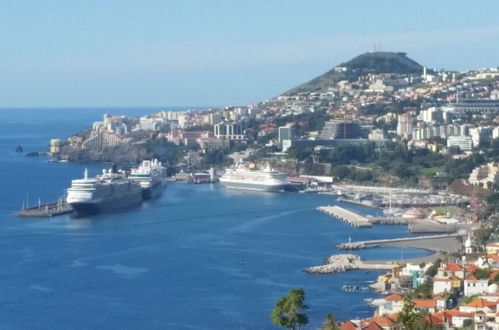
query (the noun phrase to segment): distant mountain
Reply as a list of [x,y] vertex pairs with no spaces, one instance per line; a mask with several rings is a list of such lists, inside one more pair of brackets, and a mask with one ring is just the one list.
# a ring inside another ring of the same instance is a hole
[[320,91],[329,87],[342,80],[355,80],[361,75],[369,73],[386,73],[409,74],[417,74],[423,72],[423,66],[406,56],[406,53],[400,52],[370,52],[359,55],[347,62],[343,63],[327,72],[309,81],[290,90],[285,94],[292,94],[302,92],[307,92]]

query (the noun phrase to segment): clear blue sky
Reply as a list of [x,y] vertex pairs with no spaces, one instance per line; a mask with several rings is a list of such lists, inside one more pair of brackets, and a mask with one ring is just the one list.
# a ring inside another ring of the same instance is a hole
[[499,1],[461,1],[457,0],[405,1],[261,0],[150,0],[134,1],[118,0],[44,1],[0,0],[0,106],[129,106],[218,105],[254,103],[281,93],[328,70],[332,67],[361,53],[373,50],[375,42],[386,51],[406,51],[411,58],[431,68],[463,69],[499,66]]

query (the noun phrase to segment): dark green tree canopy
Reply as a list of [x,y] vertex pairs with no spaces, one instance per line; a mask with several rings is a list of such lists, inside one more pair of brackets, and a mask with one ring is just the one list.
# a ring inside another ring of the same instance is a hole
[[301,329],[302,326],[308,323],[308,317],[303,311],[309,308],[304,304],[305,296],[304,290],[300,288],[298,289],[291,289],[286,296],[279,298],[275,305],[273,312],[271,313],[271,317],[273,324],[286,328],[296,330]]

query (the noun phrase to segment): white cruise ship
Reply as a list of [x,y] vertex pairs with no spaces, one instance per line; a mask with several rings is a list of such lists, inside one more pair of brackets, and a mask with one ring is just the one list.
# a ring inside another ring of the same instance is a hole
[[140,205],[142,198],[142,189],[138,183],[127,178],[124,173],[117,172],[115,166],[113,169],[103,170],[103,174],[92,178],[88,178],[88,172],[85,168],[84,178],[80,179],[72,180],[71,187],[67,189],[67,203],[71,205],[78,214],[92,214]]
[[132,169],[128,178],[140,184],[143,194],[143,199],[149,199],[154,198],[160,195],[164,186],[166,182],[166,168],[156,159],[151,160],[145,160],[137,167]]
[[228,169],[223,176],[221,176],[219,180],[222,185],[229,188],[243,189],[261,191],[283,191],[289,186],[289,182],[287,181],[286,174],[278,172],[272,169],[268,166],[262,170],[252,170],[245,168],[239,167],[235,169]]

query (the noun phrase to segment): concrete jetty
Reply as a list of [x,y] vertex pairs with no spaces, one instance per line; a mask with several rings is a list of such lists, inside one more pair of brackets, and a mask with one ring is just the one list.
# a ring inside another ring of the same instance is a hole
[[354,250],[384,246],[396,245],[399,246],[405,246],[403,245],[413,246],[418,243],[424,242],[423,249],[426,244],[429,250],[433,244],[427,242],[429,241],[447,239],[454,239],[460,236],[465,236],[461,233],[457,233],[455,234],[448,234],[425,236],[399,238],[387,239],[371,240],[351,242],[343,243],[336,246],[336,249],[341,250]]
[[73,212],[73,208],[63,200],[58,200],[60,201],[49,203],[39,203],[39,205],[31,207],[23,207],[16,216],[25,217],[51,217],[71,213]]
[[364,263],[360,256],[355,255],[351,254],[342,254],[340,255],[333,255],[327,258],[324,265],[317,266],[313,266],[306,269],[305,272],[311,274],[329,274],[349,271],[352,270],[388,270],[392,268],[394,264],[386,263]]
[[359,228],[365,228],[372,227],[372,225],[369,221],[369,219],[356,213],[343,208],[338,206],[321,206],[316,209],[334,218],[344,222],[354,227]]

